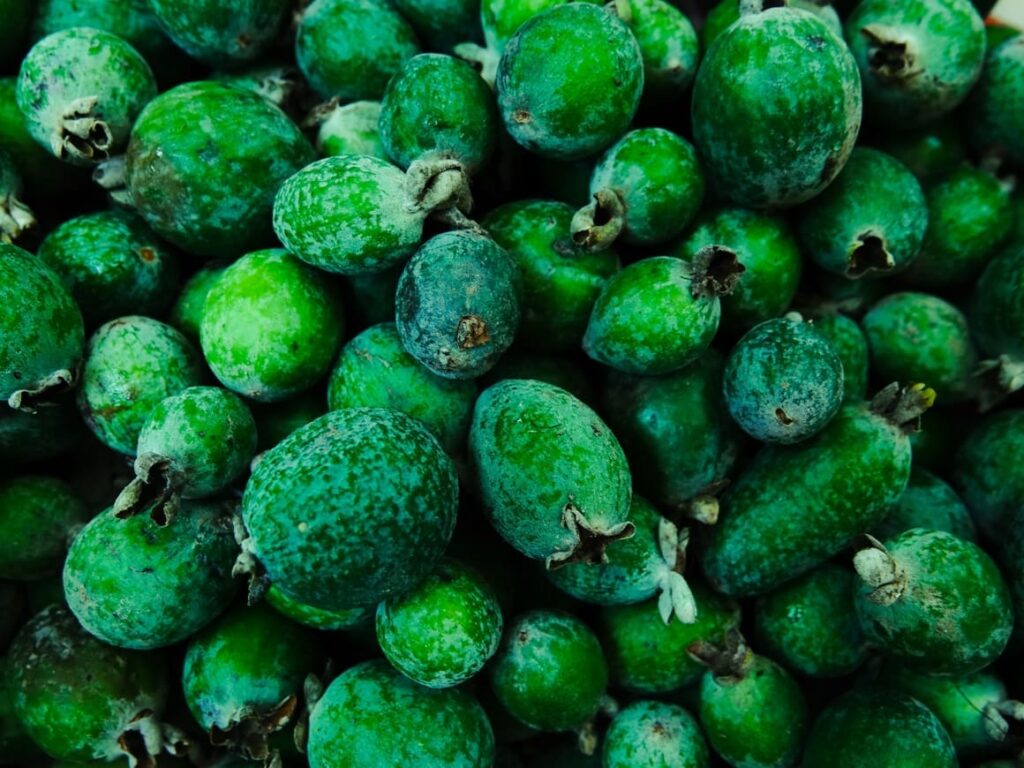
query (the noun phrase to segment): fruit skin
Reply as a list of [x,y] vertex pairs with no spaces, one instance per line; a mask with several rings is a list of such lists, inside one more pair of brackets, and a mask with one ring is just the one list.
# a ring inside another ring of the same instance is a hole
[[697,722],[689,712],[674,704],[652,701],[637,701],[626,706],[615,716],[605,736],[602,757],[604,768],[709,768],[710,760],[707,744]]
[[217,379],[231,390],[262,402],[278,401],[311,387],[328,371],[343,338],[343,314],[337,290],[325,276],[280,248],[249,253],[224,270],[209,291],[204,305],[200,329],[201,346],[206,360]]
[[76,528],[89,519],[85,505],[67,484],[57,478],[38,476],[23,476],[8,480],[0,485],[0,578],[18,580],[34,580],[59,572],[69,540]]
[[332,682],[310,715],[308,754],[311,768],[372,768],[415,764],[424,768],[487,768],[494,760],[494,736],[484,711],[470,695],[461,690],[430,690],[408,680],[381,660],[364,662],[348,669]]
[[572,730],[581,726],[597,712],[608,682],[608,667],[598,639],[584,623],[570,614],[552,611],[532,611],[521,615],[510,624],[490,670],[492,689],[504,708],[517,719],[534,728],[545,731]]
[[978,280],[968,304],[968,313],[972,333],[981,352],[992,357],[1005,355],[1018,362],[1024,359],[1024,292],[1020,291],[1024,283],[1024,242],[1012,244],[990,261]]
[[643,59],[635,37],[618,17],[598,6],[587,3],[573,3],[553,7],[527,20],[505,45],[498,67],[496,85],[499,111],[509,133],[516,142],[534,154],[566,160],[581,158],[602,150],[627,130],[639,103],[644,81]]
[[636,39],[640,49],[644,70],[643,103],[654,106],[663,103],[681,102],[696,74],[700,52],[697,34],[690,20],[676,7],[663,0],[620,0],[615,5],[615,11],[629,27]]
[[289,8],[288,0],[150,0],[150,7],[169,37],[180,47],[192,56],[211,66],[234,66],[257,59],[273,44]]
[[842,314],[832,312],[814,316],[812,322],[815,330],[829,342],[841,360],[844,374],[843,378],[844,402],[858,402],[864,400],[867,394],[869,366],[869,354],[868,343],[863,331],[856,321]]
[[512,343],[519,323],[518,270],[510,255],[486,235],[461,230],[441,233],[427,241],[407,263],[399,280],[396,295],[396,321],[398,334],[403,346],[416,360],[438,376],[453,379],[475,378],[491,368]]
[[381,142],[379,128],[379,122],[382,106],[380,102],[364,100],[334,107],[322,122],[318,131],[316,143],[318,152],[324,157],[349,154],[358,155],[368,155],[382,159],[387,159],[387,155]]
[[405,414],[381,408],[352,408],[330,412],[301,428],[265,454],[255,468],[243,495],[242,515],[250,537],[245,545],[265,568],[270,581],[289,598],[312,607],[333,610],[360,608],[412,588],[431,570],[450,540],[456,516],[458,489],[455,467],[426,427]]
[[1020,145],[1019,137],[1024,126],[1024,87],[1021,83],[1024,70],[1024,36],[1018,35],[995,48],[989,55],[980,79],[972,94],[968,107],[968,135],[970,143],[976,152],[991,154],[998,158],[1004,158],[1016,166],[1024,165],[1024,149]]
[[907,487],[895,505],[882,522],[874,527],[871,533],[880,540],[886,540],[913,528],[923,528],[948,532],[966,541],[974,541],[976,537],[974,523],[967,507],[953,489],[944,481],[930,472],[917,466],[915,461]]
[[181,286],[177,299],[168,314],[168,323],[179,331],[192,342],[198,345],[202,318],[206,299],[210,291],[224,271],[225,266],[212,264],[198,270]]
[[191,502],[167,526],[160,527],[145,514],[122,520],[106,509],[84,526],[72,543],[63,572],[64,593],[69,607],[86,631],[107,643],[123,648],[150,649],[171,645],[195,633],[222,612],[232,600],[238,585],[231,573],[237,550],[229,514],[224,504]]
[[1012,527],[1018,511],[1024,504],[1024,477],[1019,470],[1019,458],[1024,448],[1024,409],[1009,409],[989,416],[974,428],[957,452],[952,471],[952,483],[967,505],[980,532],[992,540],[1000,541],[1007,529]]
[[[482,507],[503,539],[529,558],[546,560],[547,566],[579,558],[600,560],[600,543],[631,534],[632,526],[627,520],[631,495],[630,472],[618,440],[594,411],[560,387],[532,380],[504,380],[485,390],[477,400],[469,436],[469,451]],[[598,544],[596,553],[589,552],[592,543]]]
[[335,631],[352,629],[369,622],[374,615],[376,606],[330,611],[303,604],[288,597],[276,585],[271,585],[266,594],[267,603],[280,613],[298,624],[320,630]]
[[428,49],[449,53],[457,44],[472,40],[476,41],[481,38],[479,7],[470,0],[396,0],[395,6],[401,14],[412,26],[418,38],[423,41]]
[[276,107],[257,94],[216,82],[194,82],[181,85],[159,95],[144,109],[134,125],[126,154],[126,183],[131,202],[155,232],[173,244],[197,256],[227,258],[246,253],[263,244],[270,237],[270,213],[276,191],[284,181],[315,158],[314,150],[297,127]]
[[[860,79],[853,58],[824,22],[807,12],[785,8],[774,8],[744,16],[720,35],[706,55],[695,80],[692,107],[694,138],[714,188],[734,203],[747,207],[787,206],[806,201],[824,189],[843,168],[852,149],[861,121]],[[786,61],[786,67],[765,66],[766,61]],[[815,72],[813,80],[808,79],[807,72]]]
[[878,148],[902,163],[916,176],[924,188],[942,181],[967,161],[967,146],[959,126],[950,118],[932,122],[916,130],[892,132],[878,138]]
[[89,27],[99,29],[117,36],[134,47],[153,65],[159,67],[163,59],[173,52],[174,46],[164,34],[147,0],[91,0],[87,3],[82,3],[77,0],[38,0],[31,28],[31,35],[37,39],[61,30],[74,27]]
[[838,275],[855,278],[874,273],[892,274],[902,271],[918,257],[929,222],[929,208],[919,182],[906,166],[894,158],[876,150],[859,147],[854,149],[845,167],[826,190],[799,210],[798,231],[802,247],[819,266]]
[[597,403],[595,384],[589,370],[585,368],[580,360],[552,355],[524,354],[513,351],[505,355],[493,369],[480,379],[481,386],[489,386],[500,381],[510,379],[533,379],[560,387],[585,403],[592,406]]

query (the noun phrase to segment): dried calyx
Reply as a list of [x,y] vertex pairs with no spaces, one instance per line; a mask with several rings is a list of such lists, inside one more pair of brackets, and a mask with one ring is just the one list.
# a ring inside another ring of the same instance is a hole
[[457,229],[464,229],[482,234],[487,234],[478,224],[467,217],[473,205],[468,174],[463,164],[452,153],[438,152],[425,155],[411,163],[406,172],[406,189],[407,207],[412,212],[422,213]]
[[697,615],[697,606],[692,592],[683,575],[686,563],[686,550],[689,539],[689,530],[685,528],[681,530],[669,520],[662,518],[659,523],[658,540],[660,553],[665,566],[664,572],[659,580],[658,610],[663,622],[667,624],[671,622],[673,616],[686,625],[696,622]]
[[907,433],[920,430],[920,416],[934,404],[936,396],[935,391],[922,383],[916,383],[901,387],[896,381],[885,387],[876,394],[870,404],[870,410],[887,420]]
[[746,676],[753,664],[754,656],[752,652],[747,646],[739,630],[731,629],[725,634],[724,645],[717,645],[705,640],[698,640],[686,647],[690,656],[707,666],[717,682],[726,685],[738,682]]
[[55,397],[71,389],[77,378],[76,373],[66,369],[60,369],[52,373],[32,386],[17,390],[11,394],[7,401],[8,406],[15,411],[31,414],[35,414],[39,408],[52,406]]
[[159,720],[153,711],[146,709],[137,714],[117,739],[117,746],[128,758],[129,768],[157,768],[157,756],[164,752],[176,757],[198,757],[198,749],[181,730]]
[[62,160],[94,163],[107,159],[113,142],[113,137],[108,125],[94,114],[98,101],[97,97],[87,97],[74,100],[68,105],[51,139],[51,146],[55,155]]
[[175,469],[171,461],[165,457],[154,454],[142,454],[134,461],[135,477],[118,496],[113,505],[113,510],[116,517],[123,519],[148,511],[153,522],[162,527],[167,525],[177,511],[180,504],[180,490],[184,481],[182,474]]
[[261,712],[249,707],[244,708],[237,718],[225,730],[215,726],[211,727],[209,735],[210,741],[214,746],[229,746],[250,760],[272,761],[277,753],[272,753],[268,744],[268,736],[286,726],[294,717],[299,707],[299,697],[293,694],[287,697],[270,711]]
[[257,558],[253,548],[253,540],[247,531],[240,515],[236,513],[232,517],[233,533],[240,550],[232,569],[232,577],[244,577],[248,579],[247,602],[249,606],[255,605],[261,601],[270,587],[270,580],[263,565]]
[[887,248],[883,238],[871,232],[865,232],[860,234],[848,254],[845,273],[848,278],[856,279],[871,273],[891,271],[895,265],[895,261]]
[[710,245],[700,249],[694,257],[691,266],[691,292],[695,298],[727,295],[734,290],[745,268],[733,250],[720,245]]
[[37,222],[31,210],[19,200],[15,193],[11,191],[0,195],[0,243],[13,243],[27,230],[35,227]]
[[593,201],[575,213],[572,219],[570,229],[573,242],[579,247],[592,252],[605,250],[610,247],[622,232],[625,222],[625,205],[619,193],[607,187],[594,194]]
[[561,524],[572,534],[574,544],[568,549],[551,555],[545,560],[547,569],[554,570],[572,563],[602,564],[607,562],[605,551],[607,545],[613,541],[630,538],[634,535],[635,528],[632,522],[625,522],[614,525],[606,530],[595,529],[571,499],[563,508]]
[[865,533],[863,547],[854,554],[853,564],[858,575],[872,590],[867,597],[874,603],[884,606],[891,605],[901,598],[906,591],[908,582],[906,571],[878,540]]
[[921,73],[916,61],[917,57],[911,42],[900,36],[898,32],[881,25],[870,25],[860,29],[860,34],[869,41],[868,61],[871,72],[881,80],[893,82],[910,80]]
[[979,410],[983,413],[988,411],[997,405],[1010,395],[1024,388],[1024,361],[1020,360],[1008,355],[1002,355],[995,359],[982,361],[974,374],[977,380],[977,394],[979,405]]

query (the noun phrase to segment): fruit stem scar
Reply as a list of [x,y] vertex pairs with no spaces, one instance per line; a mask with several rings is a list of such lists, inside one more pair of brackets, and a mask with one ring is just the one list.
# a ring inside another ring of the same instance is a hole
[[572,239],[575,244],[591,252],[605,250],[611,246],[625,227],[625,204],[619,192],[609,188],[603,188],[594,194],[593,201],[575,213],[570,226]]
[[694,298],[728,295],[734,290],[746,268],[739,260],[735,251],[720,245],[709,245],[700,249],[694,257],[691,267],[691,292]]
[[884,238],[868,231],[859,235],[855,244],[849,252],[846,275],[851,278],[859,278],[871,272],[886,272],[892,270],[895,265],[894,259],[888,250]]

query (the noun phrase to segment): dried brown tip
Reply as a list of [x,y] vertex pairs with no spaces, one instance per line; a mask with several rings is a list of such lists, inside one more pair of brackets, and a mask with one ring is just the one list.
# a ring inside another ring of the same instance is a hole
[[984,413],[990,410],[1012,394],[1024,388],[1024,361],[1017,360],[1007,355],[1002,355],[998,359],[982,361],[975,372],[974,376],[976,380],[976,394],[980,412]]
[[725,635],[724,644],[720,645],[704,640],[698,640],[687,646],[687,651],[691,657],[708,667],[717,682],[724,684],[735,683],[744,678],[749,671],[754,659],[754,655],[747,646],[739,630],[731,629]]
[[601,564],[608,561],[604,550],[611,542],[632,537],[636,529],[632,522],[623,522],[605,530],[595,529],[571,500],[563,509],[562,526],[574,534],[575,544],[568,550],[554,553],[546,559],[547,570],[555,570],[571,563]]
[[579,247],[592,252],[605,250],[611,246],[621,233],[625,224],[625,204],[620,195],[613,189],[602,189],[593,195],[593,201],[575,213],[570,226],[572,241]]
[[922,71],[916,61],[917,57],[911,42],[900,37],[897,31],[881,25],[870,25],[860,29],[860,34],[869,41],[868,62],[870,71],[880,80],[893,82],[906,81],[919,75]]
[[920,430],[920,416],[935,403],[936,392],[922,383],[911,384],[901,388],[897,382],[893,382],[879,391],[871,401],[869,407],[871,411],[885,418],[891,423],[907,433]]
[[727,295],[733,291],[746,267],[739,261],[737,255],[733,250],[720,245],[710,245],[700,249],[693,259],[691,276],[691,292],[695,298]]
[[119,495],[113,505],[113,514],[120,519],[125,519],[148,510],[153,522],[160,527],[166,526],[177,511],[180,504],[180,489],[183,484],[183,478],[180,472],[176,471],[170,459],[154,454],[142,454],[136,459],[134,467],[136,476]]

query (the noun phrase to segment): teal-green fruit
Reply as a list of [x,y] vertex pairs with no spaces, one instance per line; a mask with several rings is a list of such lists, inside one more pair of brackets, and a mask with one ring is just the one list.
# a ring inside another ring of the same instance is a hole
[[401,14],[412,26],[417,36],[428,49],[449,53],[457,44],[481,39],[481,35],[479,6],[471,0],[396,0],[395,6]]
[[844,374],[843,378],[844,402],[858,402],[866,399],[869,368],[869,352],[868,343],[863,331],[856,321],[837,312],[826,313],[812,317],[814,329],[829,342],[841,360]]
[[34,228],[37,223],[31,209],[22,202],[23,184],[19,171],[12,156],[0,147],[0,242],[9,244],[18,240],[26,231]]
[[162,59],[174,48],[163,32],[147,0],[132,0],[125,2],[118,0],[94,0],[84,3],[79,0],[38,0],[35,15],[32,21],[31,34],[37,39],[61,30],[76,27],[89,27],[106,31],[119,37],[134,47],[150,62],[158,67]]
[[989,54],[1003,43],[1021,34],[1021,30],[1013,26],[1000,23],[997,18],[992,24],[986,18],[986,27],[987,49]]
[[504,380],[485,390],[477,400],[469,436],[469,449],[479,496],[486,514],[504,539],[527,557],[544,560],[548,566],[577,561],[601,562],[606,543],[633,534],[633,525],[627,521],[631,494],[631,480],[626,458],[615,436],[592,409],[557,386],[530,380]]
[[31,413],[9,409],[0,409],[0,458],[10,466],[16,466],[35,461],[51,459],[64,453],[79,443],[80,439],[87,434],[72,397],[64,396],[47,407]]
[[342,279],[341,288],[350,328],[354,331],[377,324],[395,321],[395,295],[403,264],[380,272],[352,275]]
[[495,593],[481,574],[471,567],[452,559],[445,559],[437,564],[432,573],[411,592],[381,601],[376,613],[376,636],[384,655],[392,665],[410,679],[430,688],[446,688],[461,684],[478,673],[497,650],[502,633],[502,612]]
[[1018,363],[1024,360],[1024,294],[1019,290],[1024,283],[1024,242],[1012,244],[989,263],[976,283],[968,308],[972,333],[981,351],[985,354],[993,357],[1003,355]]
[[660,244],[680,234],[700,207],[704,196],[704,178],[696,152],[686,140],[663,128],[641,128],[628,133],[606,151],[598,161],[591,176],[590,191],[593,201],[573,216],[571,229],[574,242],[588,250],[603,250],[620,237],[627,244],[644,246]]
[[881,521],[903,491],[910,475],[911,449],[904,425],[912,424],[934,398],[934,393],[919,385],[900,390],[894,384],[882,390],[870,404],[845,405],[825,429],[798,447],[767,446],[760,451],[722,498],[722,516],[710,532],[703,560],[705,574],[718,589],[736,597],[762,594],[812,568],[838,553],[856,536]]
[[516,342],[536,351],[563,352],[578,349],[593,305],[605,281],[619,269],[618,256],[613,251],[590,252],[573,243],[569,233],[574,209],[563,202],[527,200],[505,204],[494,209],[482,220],[482,225],[500,246],[508,252],[518,266],[521,288],[519,297],[521,316]]
[[257,452],[265,451],[275,446],[296,430],[327,412],[323,387],[315,387],[311,389],[274,403],[249,402],[248,404],[256,424],[257,434]]
[[976,537],[974,524],[969,511],[964,503],[952,488],[943,480],[928,471],[917,466],[917,457],[905,491],[883,521],[872,529],[871,534],[881,540],[887,540],[913,528],[922,528],[947,532],[967,541],[974,541]]
[[380,137],[379,124],[382,106],[380,102],[363,100],[343,105],[333,106],[319,127],[316,142],[318,152],[325,157],[344,155],[367,155],[383,159],[388,159]]
[[855,577],[852,572],[835,564],[825,563],[757,600],[754,610],[756,637],[766,654],[792,670],[811,677],[830,678],[847,675],[857,669],[867,657],[868,649],[853,602]]
[[36,404],[44,404],[76,382],[84,344],[84,325],[78,306],[56,273],[34,256],[16,246],[0,243],[0,397],[14,410],[34,411]]
[[890,690],[866,688],[850,691],[830,704],[818,718],[808,736],[802,764],[804,768],[874,768],[881,765],[905,768],[955,768],[958,764],[953,743],[938,717],[923,704],[911,696],[894,693]]
[[19,633],[9,650],[7,672],[14,713],[31,738],[51,757],[75,761],[122,761],[128,756],[146,761],[150,751],[160,752],[162,738],[158,719],[163,709],[167,688],[166,672],[162,655],[114,648],[94,638],[81,628],[73,615],[64,608],[52,606],[33,617]]
[[96,29],[80,27],[56,32],[35,44],[22,62],[17,84],[17,100],[33,138],[59,159],[81,165],[97,163],[121,151],[127,142],[134,121],[145,105],[157,95],[157,85],[150,67],[133,47],[118,37]]
[[417,765],[423,768],[488,768],[494,761],[494,736],[484,711],[470,695],[460,690],[431,690],[412,682],[382,661],[368,661],[350,668],[333,681],[310,714],[308,753],[311,768],[379,768],[383,766]]
[[326,610],[301,603],[289,597],[275,585],[271,585],[266,594],[267,603],[280,613],[298,624],[316,629],[330,631],[348,630],[371,622],[375,612],[375,606],[371,606],[352,609]]
[[608,667],[598,639],[582,621],[566,613],[547,611],[533,611],[519,616],[508,628],[501,646],[490,668],[492,688],[497,698],[509,713],[525,724],[542,731],[564,731],[579,728],[596,714],[608,682]]
[[[806,12],[787,8],[770,8],[747,14],[721,34],[706,55],[695,80],[692,114],[695,141],[715,189],[738,205],[749,207],[786,206],[806,201],[824,189],[844,167],[855,142],[861,119],[861,90],[856,65],[847,48],[820,19]],[[786,67],[764,66],[766,61],[786,61]]]
[[25,476],[12,479],[0,485],[0,579],[34,580],[59,572],[68,543],[75,531],[88,518],[85,505],[67,484],[57,478],[37,476]]
[[618,0],[614,6],[615,12],[628,25],[639,45],[644,68],[643,101],[652,105],[681,102],[696,74],[699,56],[699,41],[692,23],[678,8],[664,0]]
[[966,319],[961,311],[945,300],[925,293],[904,292],[890,295],[872,307],[862,320],[862,326],[871,350],[871,369],[882,381],[924,381],[935,390],[939,402],[944,404],[962,401],[971,393],[977,358]]
[[952,483],[966,503],[979,530],[991,539],[999,541],[1007,527],[1012,526],[1018,512],[1024,505],[1024,476],[1019,470],[1019,458],[1024,450],[1024,409],[1010,409],[989,416],[972,430],[957,452],[952,471]]
[[950,111],[965,99],[981,73],[986,51],[986,40],[983,21],[969,0],[863,0],[845,20],[844,30],[847,42],[860,70],[864,93],[865,111],[868,119],[890,127],[903,128],[921,125]]
[[188,252],[205,257],[231,258],[259,247],[271,236],[270,215],[277,188],[289,177],[316,157],[313,149],[299,129],[283,112],[257,94],[216,82],[193,82],[166,91],[149,104],[134,124],[126,155],[125,178],[129,200],[157,234]]
[[462,230],[443,233],[432,238],[420,247],[404,268],[396,292],[396,320],[398,335],[406,351],[420,363],[438,376],[453,379],[473,379],[491,369],[514,340],[520,317],[518,297],[519,272],[510,254],[484,234]]
[[229,510],[221,503],[192,503],[185,503],[181,514],[166,526],[159,526],[146,515],[120,520],[108,509],[84,526],[72,543],[63,572],[64,593],[69,607],[86,631],[107,643],[124,648],[149,649],[171,645],[195,633],[221,613],[232,600],[238,585],[231,575],[237,552]]
[[854,562],[861,580],[855,596],[855,604],[867,637],[882,650],[911,668],[935,674],[964,674],[978,670],[995,660],[1003,651],[1010,637],[1014,619],[1010,593],[996,565],[987,554],[976,545],[946,532],[914,528],[882,543],[876,541],[856,554]]
[[176,300],[168,313],[168,323],[179,331],[192,342],[198,345],[202,318],[206,299],[210,291],[224,271],[224,266],[209,265],[198,270],[181,286]]
[[593,359],[623,372],[645,375],[663,374],[677,370],[699,358],[706,350],[717,332],[721,313],[719,297],[731,291],[743,269],[731,251],[713,247],[702,251],[692,265],[668,256],[645,258],[630,265],[609,279],[595,302],[583,340],[583,350]]
[[92,326],[131,313],[159,317],[170,303],[178,289],[179,266],[177,256],[158,240],[138,216],[124,211],[107,211],[82,216],[67,220],[48,235],[39,247],[38,257],[59,274],[77,302],[87,323]]
[[510,379],[530,379],[548,383],[565,390],[583,402],[593,406],[597,401],[595,383],[589,370],[582,365],[580,360],[553,355],[527,354],[520,354],[513,351],[503,356],[499,363],[480,380],[483,387],[489,386],[499,381]]
[[387,155],[394,163],[403,169],[425,154],[442,153],[455,158],[470,172],[478,171],[489,159],[496,145],[499,122],[493,94],[477,72],[467,62],[442,54],[421,54],[406,61],[389,82],[382,98],[379,122],[380,139]]
[[[741,17],[740,0],[720,0],[708,13],[700,32],[700,40],[703,51],[707,52],[715,40],[730,26]],[[776,5],[807,11],[814,14],[828,26],[837,36],[842,37],[842,23],[838,13],[830,4],[820,5],[813,0],[779,0]],[[753,6],[763,8],[769,4],[758,0],[760,6]]]
[[929,208],[919,182],[906,166],[891,156],[869,148],[856,148],[842,171],[825,191],[800,209],[798,227],[801,244],[810,257],[823,269],[850,278],[859,278],[869,274],[892,274],[904,270],[919,254],[929,221]]
[[499,109],[506,128],[516,142],[531,152],[561,159],[576,159],[601,151],[627,130],[637,109],[644,83],[644,67],[639,45],[627,26],[613,13],[591,3],[571,3],[553,7],[533,17],[521,26],[505,46],[498,68],[496,83]]
[[308,90],[297,68],[292,63],[282,63],[273,59],[254,64],[239,70],[221,70],[210,73],[210,79],[258,94],[263,98],[296,119],[306,106],[305,101],[308,97]]
[[509,41],[523,24],[532,18],[565,1],[563,0],[506,0],[482,0],[480,12],[480,21],[488,47],[500,55]]
[[1024,36],[1019,35],[1000,45],[988,56],[984,70],[969,102],[968,121],[968,138],[976,152],[989,154],[1007,160],[1017,166],[1024,165],[1024,150],[1020,145],[1019,138],[1024,125]]
[[967,161],[967,147],[959,126],[951,119],[941,119],[913,131],[890,132],[878,138],[878,148],[888,155],[903,163],[918,179],[924,187],[941,181]]
[[6,671],[7,661],[6,657],[0,657],[0,755],[0,765],[28,765],[37,764],[45,759],[45,755],[30,737],[15,715],[13,709],[13,695]]
[[274,42],[290,7],[287,0],[150,0],[150,7],[169,37],[180,47],[192,56],[210,65],[221,66],[237,65],[260,57]]
[[25,39],[34,11],[34,4],[28,0],[5,0],[2,7],[6,22],[3,30],[0,34],[0,48],[3,52],[0,56],[0,67],[6,72],[7,68],[17,64],[18,60],[24,52]]
[[304,9],[299,17],[295,43],[295,54],[299,67],[314,90],[323,98],[337,97],[342,100],[380,99],[390,78],[399,71],[403,62],[419,53],[420,47],[412,27],[392,5],[372,0],[316,0]]
[[448,544],[454,526],[459,488],[454,465],[429,431],[416,420],[397,411],[378,408],[351,408],[329,413],[304,426],[261,457],[245,489],[242,513],[249,536],[244,547],[258,559],[267,576],[288,598],[313,607],[331,610],[359,608],[411,589],[430,572]]
[[147,317],[127,316],[109,322],[99,328],[90,339],[86,351],[81,387],[78,392],[78,406],[86,423],[99,440],[112,449],[130,456],[135,455],[139,434],[154,408],[165,398],[177,394],[202,382],[203,370],[199,353],[182,334],[170,326]]
[[707,744],[697,722],[691,714],[678,705],[654,701],[636,701],[625,707],[616,714],[605,736],[602,752],[603,767],[608,768],[709,768],[710,760]]
[[280,400],[311,387],[327,372],[343,338],[343,315],[337,290],[325,275],[303,263],[284,250],[274,249],[249,253],[224,270],[211,288],[204,303],[200,328],[200,339],[204,356],[213,373],[224,386],[257,401],[271,402]]

